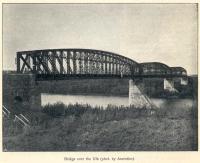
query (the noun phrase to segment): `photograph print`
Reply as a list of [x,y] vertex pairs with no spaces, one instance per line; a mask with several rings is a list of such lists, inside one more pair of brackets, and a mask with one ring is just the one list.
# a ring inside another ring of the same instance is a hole
[[2,136],[3,152],[21,152],[26,151],[30,152],[83,151],[198,151],[198,74],[197,69],[198,65],[197,58],[198,52],[197,48],[198,42],[198,5],[193,3],[177,4],[164,3],[160,4],[112,3],[106,4],[102,3],[50,4],[2,3],[3,34],[2,105]]

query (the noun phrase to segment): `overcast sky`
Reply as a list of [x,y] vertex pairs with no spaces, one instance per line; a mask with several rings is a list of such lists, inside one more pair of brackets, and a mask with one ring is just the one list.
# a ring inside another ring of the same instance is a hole
[[3,4],[3,69],[16,69],[15,58],[17,51],[58,48],[83,48],[96,49],[114,52],[130,58],[138,62],[151,62],[153,61],[162,62],[170,66],[181,66],[185,68],[189,74],[197,74],[197,12],[196,5],[192,4],[63,4],[16,4]]

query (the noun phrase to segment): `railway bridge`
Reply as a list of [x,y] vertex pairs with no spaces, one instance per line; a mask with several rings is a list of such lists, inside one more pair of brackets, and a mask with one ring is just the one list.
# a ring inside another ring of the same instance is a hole
[[12,98],[20,97],[26,102],[30,104],[30,107],[37,108],[41,105],[41,101],[40,92],[37,88],[36,81],[55,80],[85,79],[114,78],[129,78],[129,104],[138,107],[151,107],[151,102],[146,95],[142,93],[137,85],[139,83],[146,78],[163,78],[164,88],[170,91],[177,91],[174,87],[174,79],[179,80],[181,84],[187,84],[187,72],[184,68],[180,67],[170,67],[164,63],[154,62],[139,63],[131,59],[121,55],[111,52],[104,51],[100,50],[88,49],[47,49],[43,50],[23,51],[18,52],[16,57],[17,73],[13,75],[7,75],[4,79],[5,84],[9,84],[6,91],[8,95]]

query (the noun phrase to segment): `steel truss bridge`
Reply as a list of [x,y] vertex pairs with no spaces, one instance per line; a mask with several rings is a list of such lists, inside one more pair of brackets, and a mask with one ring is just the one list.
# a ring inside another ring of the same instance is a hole
[[181,67],[170,67],[165,64],[157,62],[138,63],[131,59],[121,55],[110,52],[98,50],[90,49],[49,49],[45,50],[23,51],[17,52],[16,65],[17,63],[17,73],[32,73],[36,75],[36,80],[54,80],[74,78],[144,78],[161,77],[165,78],[182,77],[187,77],[187,73],[185,69]]

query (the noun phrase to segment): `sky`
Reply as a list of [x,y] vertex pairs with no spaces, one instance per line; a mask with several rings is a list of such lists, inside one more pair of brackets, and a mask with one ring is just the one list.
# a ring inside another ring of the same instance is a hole
[[3,70],[16,70],[15,62],[16,52],[19,51],[46,49],[69,48],[80,48],[95,49],[113,52],[130,58],[138,62],[161,62],[171,66],[180,66],[185,68],[189,74],[197,74],[197,8],[195,4],[3,4]]

